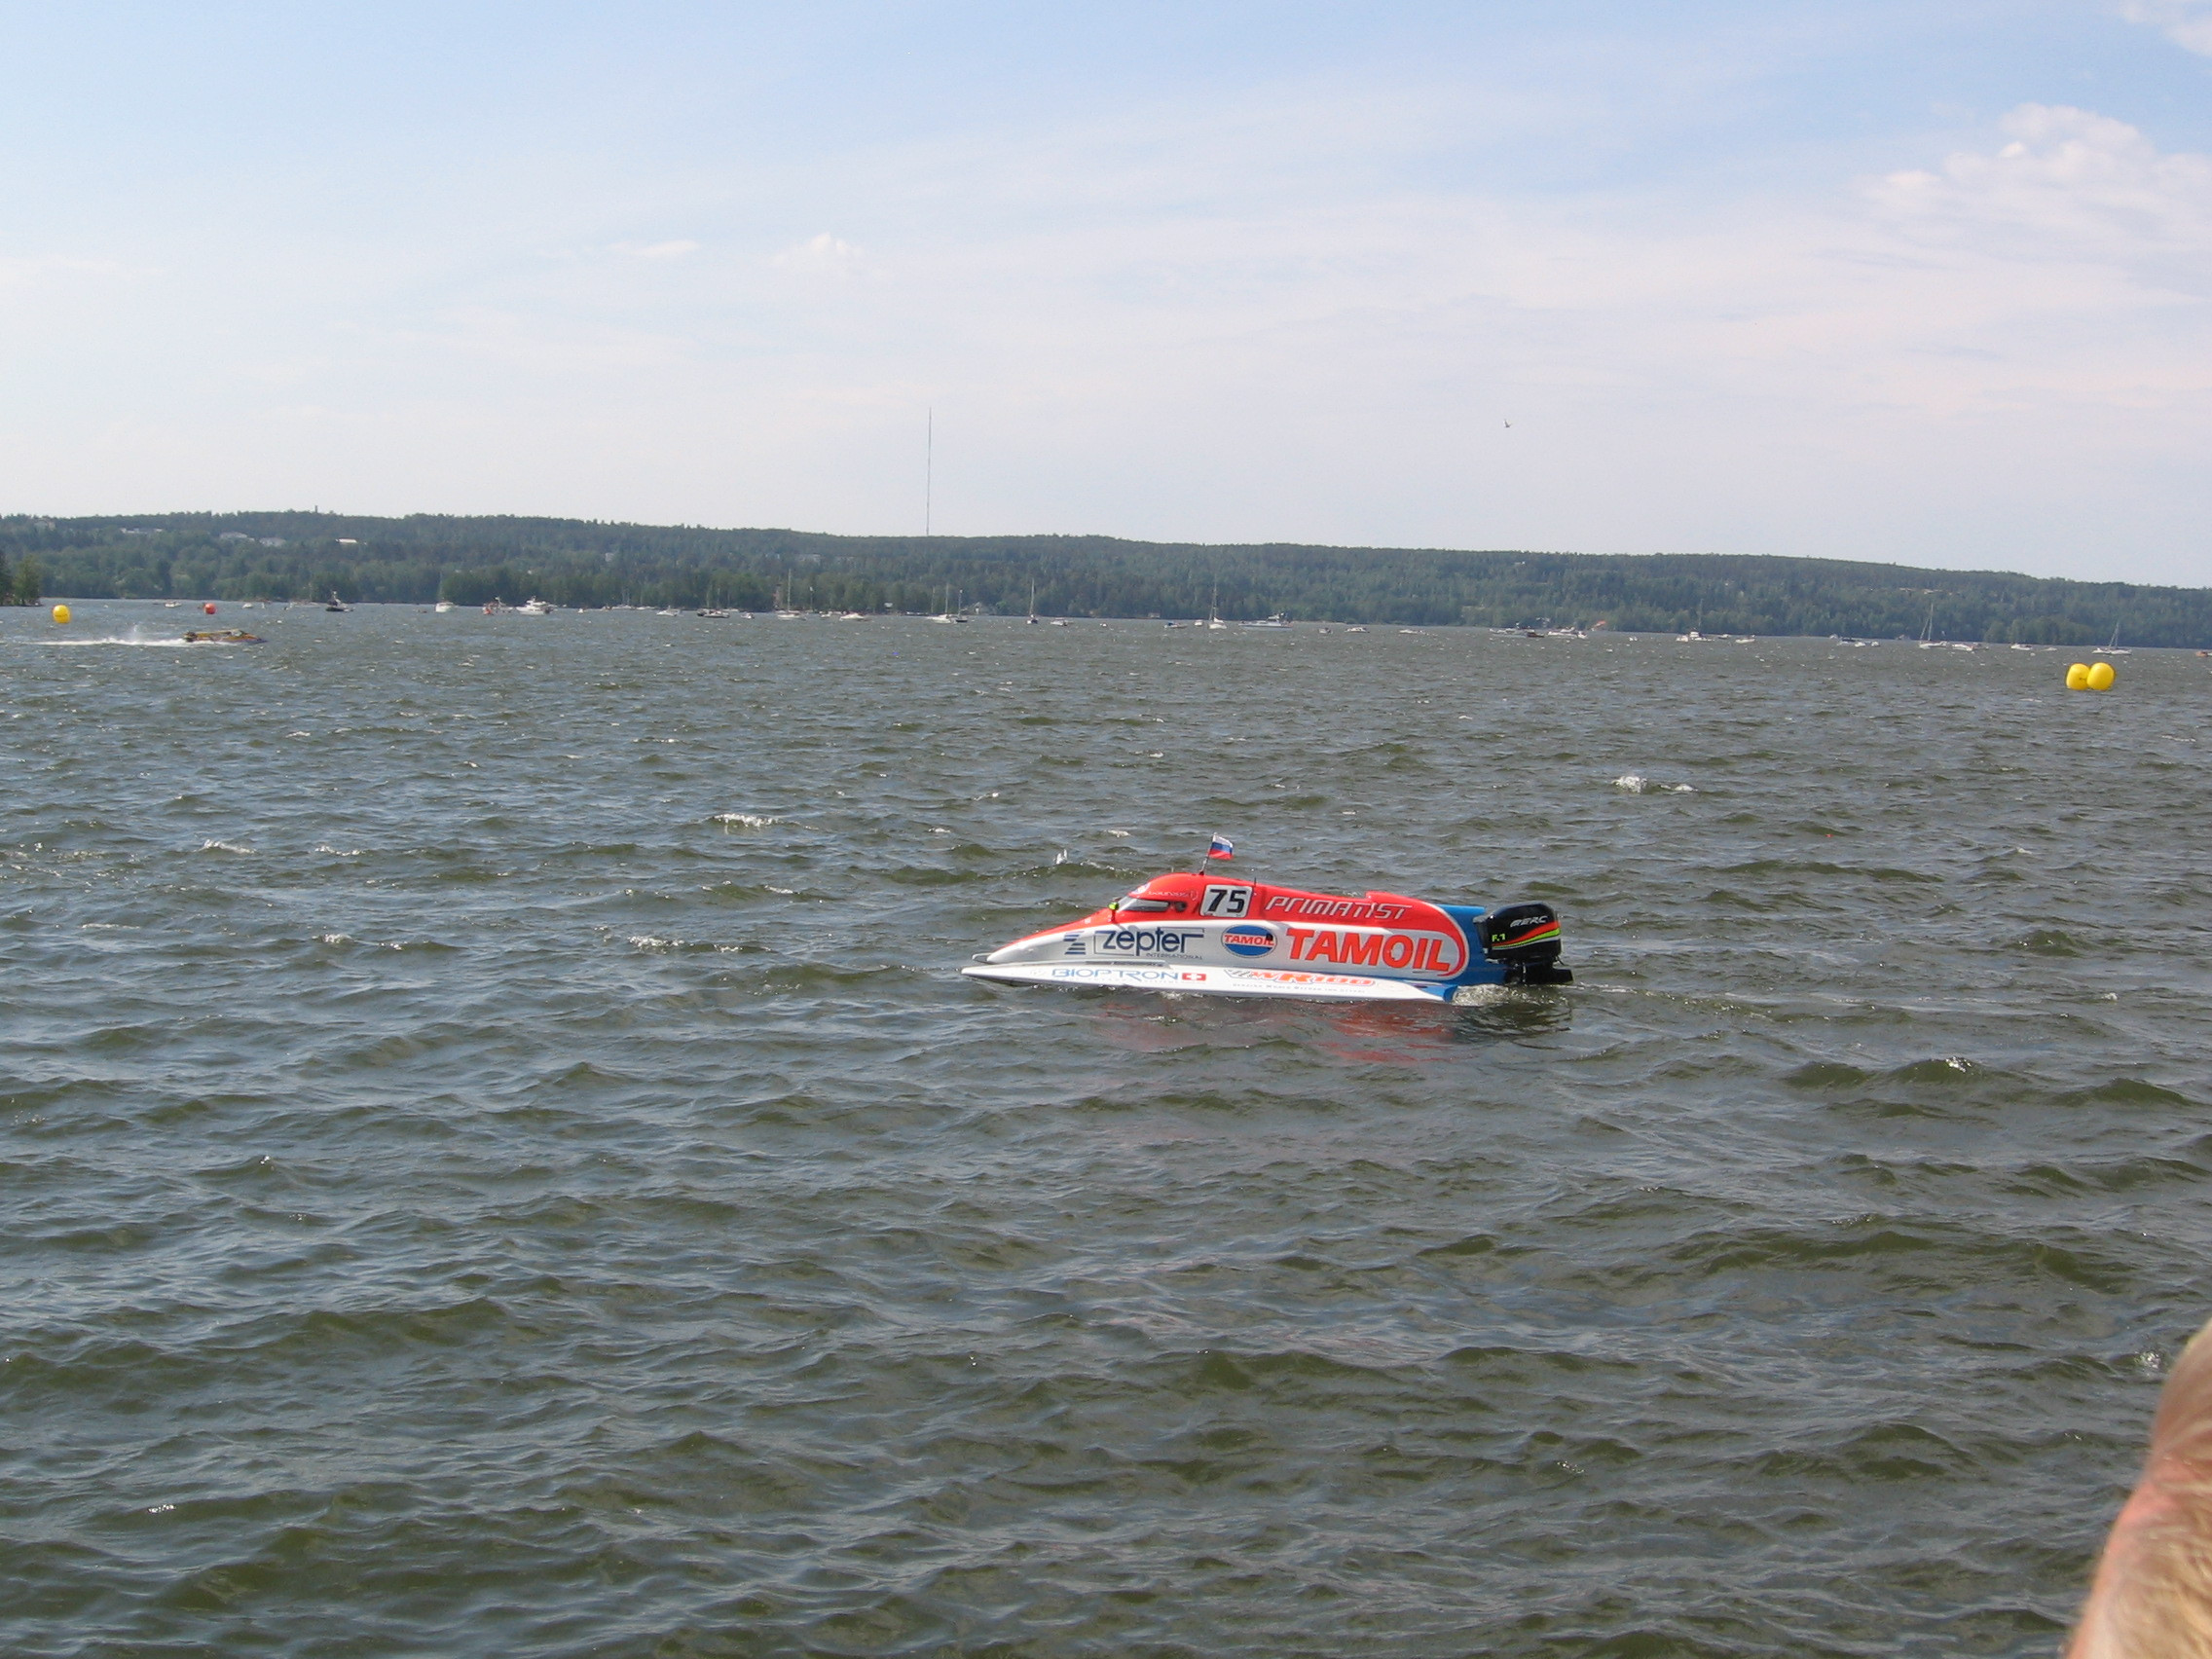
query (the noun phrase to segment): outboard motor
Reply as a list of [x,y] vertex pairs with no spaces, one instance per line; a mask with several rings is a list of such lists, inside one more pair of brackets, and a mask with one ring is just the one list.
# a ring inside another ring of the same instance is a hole
[[1561,925],[1554,909],[1542,902],[1525,902],[1496,907],[1482,917],[1478,929],[1485,957],[1505,967],[1504,983],[1512,986],[1572,983],[1572,973],[1558,962],[1561,954]]

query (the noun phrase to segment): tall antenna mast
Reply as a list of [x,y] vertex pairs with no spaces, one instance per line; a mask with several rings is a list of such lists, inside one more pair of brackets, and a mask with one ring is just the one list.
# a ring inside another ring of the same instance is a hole
[[925,538],[931,535],[932,515],[934,492],[934,405],[926,414],[925,467]]

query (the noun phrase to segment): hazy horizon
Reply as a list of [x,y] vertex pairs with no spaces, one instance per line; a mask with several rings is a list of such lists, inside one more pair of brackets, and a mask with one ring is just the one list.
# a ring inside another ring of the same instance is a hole
[[[399,523],[414,518],[590,525],[615,529],[689,532],[712,535],[784,535],[923,541],[1102,540],[1134,546],[1235,552],[1276,547],[1314,552],[1490,556],[1511,553],[1546,558],[1636,559],[1699,558],[1811,560],[1895,569],[1902,571],[2019,577],[2212,591],[2212,581],[2145,582],[2115,575],[2043,575],[2021,569],[1988,565],[1917,565],[1894,559],[1855,553],[1806,555],[1737,553],[1716,549],[1676,549],[1640,553],[1569,548],[1448,546],[1439,544],[1293,542],[1285,540],[1194,540],[1112,535],[1097,532],[1005,531],[981,533],[827,532],[791,525],[720,525],[684,521],[659,522],[631,519],[579,519],[540,513],[436,513],[358,514],[312,505],[304,508],[186,508],[169,512],[17,515],[58,525],[188,518],[240,519],[328,518],[333,520]],[[150,597],[115,603],[168,603],[167,599]]]

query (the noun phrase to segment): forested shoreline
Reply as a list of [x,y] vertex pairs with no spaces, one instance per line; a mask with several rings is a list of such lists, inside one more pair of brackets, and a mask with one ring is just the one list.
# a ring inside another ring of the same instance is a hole
[[11,563],[4,541],[0,541],[0,606],[34,606],[41,602],[43,577],[35,557],[25,555]]
[[2086,645],[2119,636],[2134,645],[2212,646],[2212,590],[2038,578],[1999,571],[1956,571],[1837,560],[1717,554],[1629,555],[1136,542],[1101,536],[895,537],[510,517],[361,517],[303,511],[63,519],[0,517],[0,597],[35,604],[41,593],[65,598],[282,600],[339,596],[349,602],[476,604],[539,597],[570,608],[631,605],[765,608],[781,598],[800,608],[934,613],[947,605],[998,614],[1045,615],[1197,618],[1215,607],[1230,620],[1267,616],[1408,625],[1605,625],[1616,630],[1952,639]]

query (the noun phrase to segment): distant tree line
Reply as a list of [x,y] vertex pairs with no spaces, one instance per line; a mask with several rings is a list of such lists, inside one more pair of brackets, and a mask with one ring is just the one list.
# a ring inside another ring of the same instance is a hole
[[19,556],[11,570],[6,543],[0,540],[0,605],[34,606],[41,602],[42,573],[35,557],[25,554]]
[[1608,626],[1615,630],[1949,639],[2083,645],[2120,638],[2135,645],[2212,646],[2212,590],[2046,579],[1995,571],[1953,571],[1847,561],[1726,555],[1616,555],[1136,542],[1093,536],[877,537],[505,517],[365,518],[297,512],[84,519],[0,518],[0,571],[13,561],[16,603],[36,603],[39,587],[75,598],[317,599],[416,604],[541,598],[563,606],[705,607],[933,612],[948,606],[993,613],[1044,615],[1253,619],[1279,612],[1300,618],[1411,625]]

